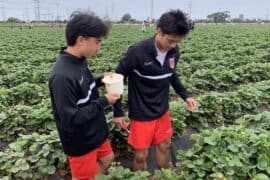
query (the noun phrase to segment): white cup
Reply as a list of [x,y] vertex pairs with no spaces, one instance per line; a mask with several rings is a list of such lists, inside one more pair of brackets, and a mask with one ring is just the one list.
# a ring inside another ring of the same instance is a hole
[[103,79],[103,81],[105,84],[105,86],[107,93],[116,93],[120,95],[123,94],[124,90],[124,84],[123,79],[124,79],[123,75],[115,73],[112,73],[112,75],[105,76]]

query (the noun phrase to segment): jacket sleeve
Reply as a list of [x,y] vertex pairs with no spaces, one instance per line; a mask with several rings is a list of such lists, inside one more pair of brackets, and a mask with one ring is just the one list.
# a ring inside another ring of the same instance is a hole
[[[187,91],[181,82],[178,75],[176,71],[174,70],[171,78],[171,82],[172,86],[177,94],[184,100],[186,100],[189,96]],[[176,58],[176,61],[178,61],[179,57],[179,53]]]
[[121,74],[124,75],[125,78],[129,76],[133,71],[136,67],[138,63],[137,61],[138,61],[136,57],[137,56],[135,50],[136,52],[136,48],[133,46],[131,46],[127,51],[127,52],[124,57],[120,60],[118,67],[116,68],[116,72]]
[[104,76],[98,76],[100,77],[96,77],[95,80],[96,86],[99,87],[104,86],[104,82],[103,84],[102,80]]
[[69,125],[82,125],[87,122],[90,121],[94,120],[94,117],[98,114],[108,105],[108,101],[107,100],[104,96],[94,100],[90,101],[90,104],[86,106],[80,107],[77,103],[78,99],[76,94],[77,92],[76,88],[72,82],[72,80],[65,77],[57,76],[55,76],[50,79],[49,84],[50,90],[54,105],[61,122],[64,126]]
[[[129,75],[130,76],[133,71],[136,67],[138,63],[138,61],[136,57],[135,49],[134,47],[130,47],[125,55],[120,61],[118,66],[116,69],[116,73],[123,74],[125,81]],[[121,98],[113,105],[114,117],[120,117],[124,115],[122,105],[122,98]]]

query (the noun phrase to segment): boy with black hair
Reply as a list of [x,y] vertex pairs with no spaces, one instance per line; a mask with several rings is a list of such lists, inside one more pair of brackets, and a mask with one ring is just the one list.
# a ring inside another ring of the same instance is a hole
[[108,137],[109,132],[104,113],[104,108],[115,103],[119,96],[118,94],[110,93],[100,97],[97,88],[103,85],[101,77],[95,79],[91,72],[88,68],[87,59],[93,57],[100,49],[100,45],[101,39],[107,35],[109,30],[109,25],[93,14],[81,13],[80,12],[72,15],[71,19],[68,23],[66,29],[66,34],[67,47],[63,47],[50,75],[49,82],[49,87],[53,110],[53,114],[56,122],[57,128],[64,151],[68,156],[69,163],[73,180],[82,179],[93,179],[99,173],[106,173],[107,169],[112,161],[114,156]]
[[[183,12],[179,10],[172,10],[165,13],[161,16],[157,25],[157,30],[155,36],[137,43],[131,46],[119,64],[116,72],[128,77],[128,106],[130,122],[130,132],[128,138],[128,142],[135,150],[135,156],[133,162],[133,166],[134,170],[147,170],[146,158],[148,154],[148,150],[151,145],[156,145],[156,159],[158,168],[169,168],[169,150],[171,142],[171,137],[173,133],[169,111],[169,85],[171,84],[176,92],[187,104],[187,109],[191,111],[195,110],[196,106],[195,100],[189,96],[186,90],[183,86],[176,71],[176,66],[180,57],[178,43],[189,33],[189,28],[187,20]],[[114,104],[114,121],[119,128],[127,129],[127,125],[124,120],[123,113],[121,106],[121,99]]]

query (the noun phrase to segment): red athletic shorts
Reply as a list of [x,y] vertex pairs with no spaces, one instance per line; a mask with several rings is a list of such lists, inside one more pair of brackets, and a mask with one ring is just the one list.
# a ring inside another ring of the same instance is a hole
[[171,137],[173,133],[173,129],[172,128],[170,115],[168,111],[165,113],[160,117],[156,119],[154,119],[150,121],[141,121],[130,119],[130,132],[128,138],[128,144],[129,144],[135,149],[147,149],[153,144],[159,144],[166,139]]
[[108,139],[102,144],[102,145],[92,151],[88,152],[88,153],[81,156],[72,157],[70,156],[68,157],[69,163],[71,170],[72,177],[80,179],[88,179],[93,178],[98,174],[97,161],[97,160],[110,154],[113,152],[112,149],[111,145]]

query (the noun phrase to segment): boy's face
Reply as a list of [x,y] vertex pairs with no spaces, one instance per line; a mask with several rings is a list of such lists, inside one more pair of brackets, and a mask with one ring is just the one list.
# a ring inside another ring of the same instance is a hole
[[81,55],[85,57],[86,58],[90,58],[96,55],[100,49],[101,45],[101,40],[100,38],[92,37],[80,37],[78,38],[80,50]]
[[156,42],[160,47],[161,49],[160,50],[164,51],[168,51],[176,47],[177,45],[181,40],[181,36],[177,35],[171,35],[163,33],[160,28],[158,28],[156,36],[158,37],[156,38],[157,42]]

